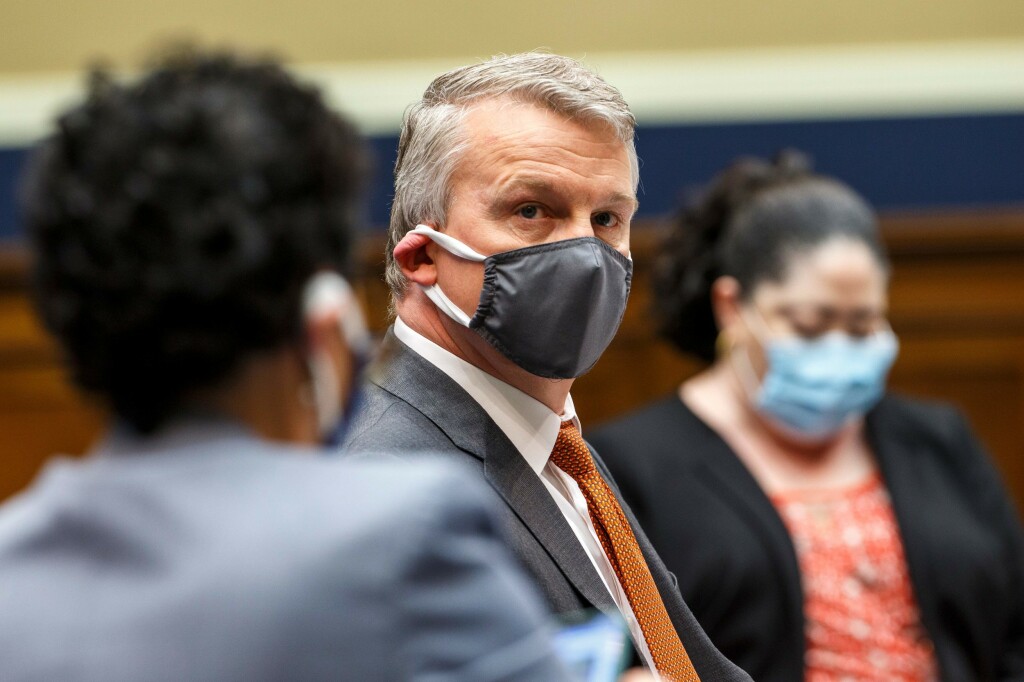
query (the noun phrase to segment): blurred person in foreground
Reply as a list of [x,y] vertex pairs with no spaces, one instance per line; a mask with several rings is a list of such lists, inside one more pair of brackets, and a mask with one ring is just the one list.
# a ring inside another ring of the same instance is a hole
[[675,227],[656,262],[655,297],[664,336],[680,349],[710,363],[707,369],[681,384],[679,392],[597,431],[593,438],[656,547],[679,578],[681,592],[716,645],[757,680],[949,680],[1024,680],[1024,555],[1021,527],[1005,488],[961,415],[950,407],[887,395],[885,379],[897,352],[897,341],[887,321],[888,261],[872,209],[845,184],[811,172],[805,158],[790,151],[773,162],[743,159],[721,173]]
[[629,246],[630,223],[637,206],[638,165],[633,139],[635,120],[619,91],[576,61],[551,54],[529,53],[498,57],[441,74],[406,113],[400,140],[387,257],[387,276],[397,317],[385,340],[386,362],[366,389],[364,409],[350,431],[349,448],[397,453],[412,460],[425,451],[468,465],[504,499],[503,515],[513,548],[558,614],[593,608],[621,615],[630,629],[640,660],[667,680],[740,680],[748,678],[713,647],[680,597],[673,579],[616,492],[614,481],[584,441],[569,392],[574,380],[594,366],[617,330],[626,305],[632,274]]
[[354,302],[343,278],[364,166],[361,143],[352,127],[327,109],[317,91],[297,83],[276,64],[219,54],[184,53],[170,57],[134,84],[120,85],[97,73],[85,101],[60,118],[57,132],[39,149],[26,183],[25,211],[34,254],[33,285],[41,317],[57,339],[77,383],[108,405],[113,414],[108,434],[84,460],[55,459],[29,490],[0,507],[0,677],[4,680],[564,680],[544,631],[540,605],[499,540],[486,489],[440,465],[353,463],[320,456],[319,443],[333,432],[344,414],[359,333],[352,321]]

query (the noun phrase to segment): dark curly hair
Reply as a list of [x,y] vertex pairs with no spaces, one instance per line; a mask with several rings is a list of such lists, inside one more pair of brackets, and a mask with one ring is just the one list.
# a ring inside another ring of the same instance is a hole
[[32,280],[35,303],[47,328],[57,337],[78,385],[104,399],[116,413],[141,432],[152,432],[185,403],[190,393],[225,380],[247,355],[297,342],[301,337],[301,290],[306,280],[320,268],[345,272],[366,162],[363,144],[352,126],[327,108],[318,90],[298,83],[270,58],[249,60],[228,53],[179,50],[162,58],[153,70],[132,85],[119,85],[105,72],[93,72],[86,101],[60,116],[56,132],[36,152],[22,186],[24,213],[34,253]]
[[808,157],[794,150],[785,150],[771,162],[755,158],[740,158],[721,172],[683,212],[659,250],[653,272],[654,308],[661,335],[682,351],[708,362],[715,360],[715,343],[718,333],[711,305],[711,287],[717,278],[728,275],[739,281],[742,296],[748,300],[759,283],[784,280],[793,255],[811,249],[839,236],[860,241],[868,247],[887,272],[889,260],[879,235],[875,213],[862,197],[840,181],[813,173]]

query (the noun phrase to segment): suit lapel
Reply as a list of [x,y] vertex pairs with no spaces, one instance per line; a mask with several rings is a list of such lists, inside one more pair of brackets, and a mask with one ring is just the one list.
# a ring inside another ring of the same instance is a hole
[[579,541],[545,486],[511,442],[477,402],[450,377],[407,347],[389,330],[383,345],[386,360],[371,378],[372,382],[416,408],[450,438],[457,447],[482,461],[485,477],[585,599],[602,610],[615,611],[616,605]]
[[615,603],[575,534],[543,483],[502,433],[502,440],[488,455],[485,461],[485,474],[488,480],[542,545],[564,574],[590,603],[604,611],[617,612]]

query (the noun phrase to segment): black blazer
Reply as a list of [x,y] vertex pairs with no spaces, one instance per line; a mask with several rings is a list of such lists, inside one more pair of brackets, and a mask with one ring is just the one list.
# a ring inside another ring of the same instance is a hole
[[[345,450],[383,453],[381,457],[421,458],[425,456],[455,461],[493,488],[505,503],[500,509],[512,550],[534,579],[555,613],[573,613],[590,607],[616,613],[618,609],[579,542],[544,485],[508,439],[478,403],[452,379],[399,341],[389,330],[382,353],[387,361],[371,372],[371,379],[365,389],[365,402],[347,438]],[[702,681],[749,681],[748,676],[719,653],[702,630],[680,596],[674,580],[627,508],[623,505],[671,619]],[[614,490],[614,482],[596,454],[595,460]]]
[[[757,680],[794,682],[803,679],[804,639],[803,601],[797,557],[784,523],[759,485],[729,446],[674,395],[592,433],[590,439],[617,480],[626,499],[669,569],[677,575],[682,595],[716,646]],[[981,680],[1024,680],[1024,539],[1019,519],[998,476],[960,414],[950,407],[887,396],[866,418],[867,435],[893,503],[923,624],[933,642],[943,681],[958,682]]]

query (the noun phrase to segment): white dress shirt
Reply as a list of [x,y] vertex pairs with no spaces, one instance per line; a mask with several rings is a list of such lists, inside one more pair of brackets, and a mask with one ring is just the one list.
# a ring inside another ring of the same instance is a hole
[[520,390],[494,377],[446,350],[410,328],[399,318],[395,318],[394,331],[398,339],[457,383],[479,404],[509,439],[543,483],[573,531],[614,601],[628,627],[638,650],[651,670],[656,670],[640,626],[612,566],[603,550],[591,520],[586,500],[575,481],[571,477],[549,461],[563,420],[571,420],[580,428],[571,396],[567,396],[563,414],[558,416],[546,406]]

